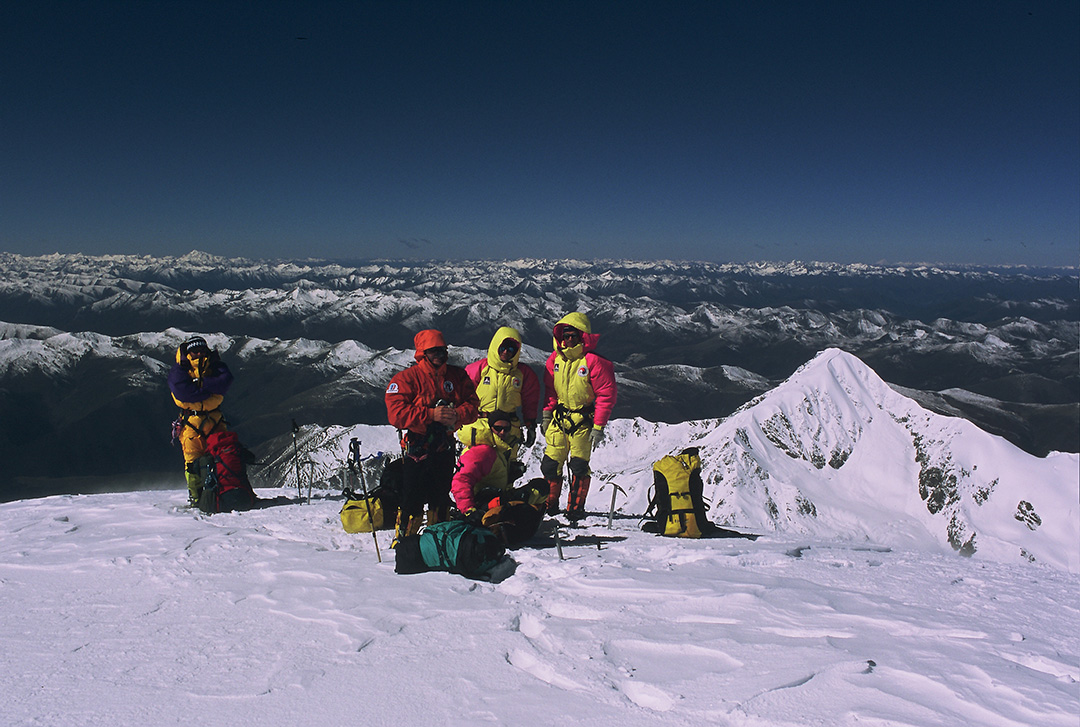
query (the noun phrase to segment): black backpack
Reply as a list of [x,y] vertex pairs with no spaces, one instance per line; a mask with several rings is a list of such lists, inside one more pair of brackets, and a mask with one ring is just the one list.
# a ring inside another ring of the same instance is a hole
[[377,494],[387,512],[396,511],[400,505],[404,476],[404,457],[393,457],[386,463],[380,475],[379,484],[372,493],[373,497]]
[[482,490],[476,494],[479,503],[486,503],[486,511],[482,517],[482,524],[494,532],[507,547],[513,547],[531,539],[537,532],[543,519],[550,486],[545,478],[534,478],[522,487],[499,491]]

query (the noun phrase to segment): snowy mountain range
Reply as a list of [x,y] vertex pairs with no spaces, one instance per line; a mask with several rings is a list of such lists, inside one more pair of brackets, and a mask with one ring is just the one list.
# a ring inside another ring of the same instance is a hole
[[601,334],[601,352],[615,362],[621,392],[616,417],[670,423],[721,418],[766,392],[824,349],[837,346],[856,355],[904,394],[934,411],[963,417],[1035,454],[1080,449],[1080,375],[1078,369],[1080,305],[1076,270],[848,266],[800,263],[736,265],[617,261],[331,262],[228,259],[195,253],[176,258],[62,255],[35,257],[0,254],[0,453],[7,465],[3,498],[87,488],[89,476],[114,487],[119,475],[137,482],[174,469],[179,455],[167,442],[174,411],[163,382],[177,345],[192,332],[208,336],[238,376],[225,411],[250,446],[257,447],[291,431],[291,423],[343,426],[384,423],[383,388],[392,371],[411,362],[411,335],[421,327],[440,327],[452,343],[452,359],[461,365],[481,357],[497,324],[515,325],[526,337],[523,360],[538,368],[550,347],[550,326],[570,309],[586,310]]

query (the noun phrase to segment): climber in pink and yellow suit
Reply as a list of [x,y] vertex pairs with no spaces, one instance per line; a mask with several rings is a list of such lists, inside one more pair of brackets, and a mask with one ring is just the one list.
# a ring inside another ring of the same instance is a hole
[[554,350],[547,360],[544,379],[546,400],[543,410],[541,428],[547,442],[540,470],[549,483],[548,514],[558,514],[562,483],[562,469],[567,460],[571,478],[568,505],[566,510],[567,518],[574,521],[582,518],[591,479],[589,463],[592,450],[604,440],[604,428],[608,422],[617,399],[617,388],[612,362],[594,352],[599,336],[591,332],[590,322],[584,313],[576,312],[566,315],[553,327]]
[[[537,418],[540,400],[540,385],[538,377],[528,365],[519,361],[523,339],[517,330],[507,325],[498,329],[490,342],[487,357],[469,364],[465,370],[476,386],[476,391],[480,404],[480,414],[485,415],[500,411],[510,413],[513,427],[506,439],[510,446],[510,460],[517,460],[520,446],[531,447],[535,442]],[[467,446],[473,444],[464,436],[473,432],[462,429],[459,433],[459,438]],[[520,408],[521,418],[517,417]]]

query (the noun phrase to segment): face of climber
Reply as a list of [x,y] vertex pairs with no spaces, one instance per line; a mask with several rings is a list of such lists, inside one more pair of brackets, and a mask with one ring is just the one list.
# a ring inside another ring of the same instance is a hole
[[511,422],[507,420],[499,420],[490,423],[489,425],[493,433],[501,439],[506,439],[510,434],[512,427]]
[[444,347],[434,347],[425,349],[424,356],[431,364],[437,368],[447,363],[448,357],[448,348],[443,346]]
[[203,371],[206,367],[210,356],[210,352],[208,348],[204,346],[194,346],[188,348],[185,353],[185,357],[192,371],[199,372]]
[[560,336],[560,347],[564,349],[571,348],[580,344],[582,340],[582,335],[580,330],[569,326],[567,326],[562,329]]
[[498,353],[500,360],[507,363],[512,362],[519,349],[519,343],[510,337],[502,342],[498,349]]

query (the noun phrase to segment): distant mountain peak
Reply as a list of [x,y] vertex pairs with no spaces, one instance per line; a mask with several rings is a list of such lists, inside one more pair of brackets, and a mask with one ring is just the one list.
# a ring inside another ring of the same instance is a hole
[[196,265],[218,265],[226,263],[230,259],[197,250],[193,250],[175,260],[179,262]]

